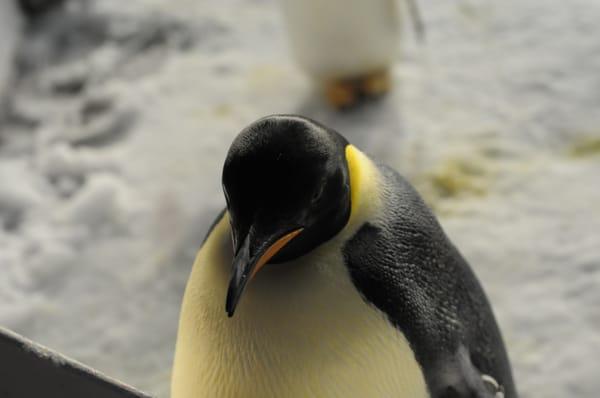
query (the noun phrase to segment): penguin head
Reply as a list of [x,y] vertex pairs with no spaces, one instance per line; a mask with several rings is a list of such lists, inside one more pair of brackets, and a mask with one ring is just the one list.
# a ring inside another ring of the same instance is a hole
[[297,116],[277,115],[263,118],[246,127],[234,140],[227,155],[223,169],[222,182],[230,218],[234,253],[231,279],[226,300],[226,311],[231,317],[247,283],[265,263],[281,263],[300,257],[330,239],[346,225],[350,215],[350,182],[345,150],[348,143],[341,135],[311,120]]

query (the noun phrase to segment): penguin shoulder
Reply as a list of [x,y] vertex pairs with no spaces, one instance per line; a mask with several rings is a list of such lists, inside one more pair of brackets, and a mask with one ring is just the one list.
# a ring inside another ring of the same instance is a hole
[[[506,388],[506,398],[515,397],[513,381],[501,336],[485,294],[470,267],[446,236],[439,223],[414,188],[401,176],[386,165],[369,161],[376,168],[368,173],[376,178],[352,179],[352,183],[368,182],[359,188],[360,196],[352,207],[355,220],[355,231],[344,244],[342,249],[344,261],[352,281],[364,300],[384,313],[390,323],[404,334],[415,351],[416,358],[423,370],[432,397],[444,397],[443,391],[472,394],[466,396],[498,398],[502,395],[489,395],[486,380],[491,380]],[[376,197],[370,211],[365,211],[364,201],[373,199],[373,191]],[[360,163],[363,174],[367,161]]]

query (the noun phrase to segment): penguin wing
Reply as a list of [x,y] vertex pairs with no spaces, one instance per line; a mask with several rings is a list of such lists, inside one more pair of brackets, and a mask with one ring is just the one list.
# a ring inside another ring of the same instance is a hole
[[366,301],[384,313],[392,325],[405,335],[422,369],[432,398],[468,397],[485,398],[516,398],[509,362],[499,330],[484,292],[469,266],[445,235],[440,225],[414,189],[396,172],[382,165],[377,165],[383,177],[381,192],[384,205],[380,216],[362,225],[356,233],[343,247],[344,260],[354,284]]

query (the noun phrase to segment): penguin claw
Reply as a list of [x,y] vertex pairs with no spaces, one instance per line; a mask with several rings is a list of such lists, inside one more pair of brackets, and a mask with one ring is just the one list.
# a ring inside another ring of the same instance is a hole
[[490,393],[493,394],[493,398],[504,398],[504,391],[502,386],[498,384],[498,382],[492,377],[488,375],[482,375],[481,377],[484,384]]

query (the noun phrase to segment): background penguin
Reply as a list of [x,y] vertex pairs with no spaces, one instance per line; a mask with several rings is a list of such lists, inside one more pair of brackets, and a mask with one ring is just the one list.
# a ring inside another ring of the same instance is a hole
[[305,118],[294,116],[268,116],[242,130],[231,146],[223,169],[223,184],[227,205],[209,232],[195,262],[183,300],[172,381],[172,398],[221,397],[477,397],[512,398],[517,397],[502,339],[486,297],[471,269],[443,232],[437,221],[411,186],[393,170],[368,158],[334,131]]
[[[313,78],[324,91],[329,102],[336,107],[347,107],[353,105],[360,97],[377,97],[388,91],[391,85],[390,68],[399,53],[401,28],[400,0],[283,0],[282,4],[289,34],[291,47],[297,60],[306,73]],[[417,33],[423,30],[414,0],[408,0]]]

